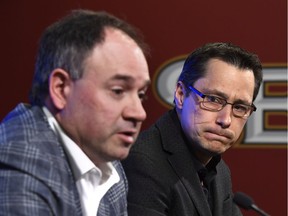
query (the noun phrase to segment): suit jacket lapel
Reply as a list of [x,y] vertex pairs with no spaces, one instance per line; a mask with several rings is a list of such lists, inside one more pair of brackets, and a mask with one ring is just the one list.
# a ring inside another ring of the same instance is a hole
[[[222,180],[219,179],[219,175],[220,176],[224,177],[222,173],[224,168],[223,161],[219,161],[221,162],[217,165],[217,172],[218,174],[212,184],[212,189],[214,192],[214,209],[213,214],[217,216],[218,215],[225,216],[225,215],[229,216],[232,215],[232,212],[228,211],[232,209],[223,209],[223,201],[229,198],[230,194],[224,191],[226,191],[223,185],[227,187],[230,183],[230,182],[227,177]],[[222,184],[219,183],[222,182]]]
[[163,141],[163,150],[170,152],[168,158],[167,158],[173,169],[178,176],[181,181],[186,189],[191,199],[199,213],[199,215],[208,216],[212,215],[207,201],[203,191],[201,187],[200,181],[196,171],[194,167],[191,154],[184,140],[181,129],[180,123],[174,110],[173,110],[167,115],[163,118],[156,124],[161,133],[161,137]]
[[[76,215],[82,215],[81,205],[79,196],[74,177],[73,176],[71,168],[63,148],[58,139],[50,128],[41,108],[36,106],[31,108],[22,104],[17,107],[17,112],[26,114],[22,116],[20,124],[24,129],[25,133],[23,138],[24,140],[29,139],[29,142],[38,144],[31,144],[31,146],[27,144],[27,158],[29,155],[31,161],[31,155],[38,165],[34,167],[29,167],[21,162],[14,161],[14,166],[24,170],[29,169],[26,171],[46,183],[55,194],[63,199],[63,203],[67,203],[66,208],[72,213]],[[23,149],[23,143],[19,143],[19,149]],[[63,191],[67,190],[67,196],[63,196]],[[35,154],[29,154],[28,151],[35,151]],[[41,169],[41,165],[46,169]],[[62,184],[61,187],[57,185]],[[22,134],[22,131],[18,132]],[[37,148],[33,147],[37,145]],[[29,123],[29,125],[24,123]]]

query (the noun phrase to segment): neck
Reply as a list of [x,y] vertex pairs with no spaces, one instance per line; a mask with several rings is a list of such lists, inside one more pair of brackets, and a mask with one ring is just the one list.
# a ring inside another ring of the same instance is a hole
[[195,153],[194,154],[197,159],[205,166],[209,163],[212,158],[212,157],[211,155],[207,155],[207,154],[206,152],[202,152],[202,151],[197,150],[193,152]]

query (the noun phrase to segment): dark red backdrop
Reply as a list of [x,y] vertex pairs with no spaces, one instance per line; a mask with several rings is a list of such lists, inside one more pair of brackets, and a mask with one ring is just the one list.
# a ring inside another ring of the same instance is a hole
[[[214,1],[210,0],[198,1],[194,0],[180,0],[176,1],[152,0],[139,1],[133,0],[55,0],[43,1],[33,0],[27,1],[13,0],[9,1],[3,0],[0,4],[0,24],[1,28],[0,43],[1,50],[0,55],[1,61],[0,98],[0,120],[20,101],[27,102],[27,97],[33,73],[34,61],[38,38],[45,27],[67,13],[72,9],[83,8],[97,10],[105,10],[127,20],[139,28],[145,36],[146,40],[152,49],[152,57],[148,60],[152,77],[158,67],[167,60],[180,55],[187,54],[193,49],[207,42],[218,41],[230,41],[258,54],[263,63],[287,63],[287,0],[268,0],[264,1],[256,0],[231,1],[227,0]],[[266,148],[234,148],[225,153],[224,158],[231,168],[233,179],[233,190],[238,191],[243,191],[251,195],[258,205],[274,216],[287,216],[287,147],[281,148]],[[142,127],[147,128],[155,119],[168,109],[161,105],[150,90],[149,95],[150,99],[145,105],[148,114],[148,118]],[[243,211],[244,215],[256,215],[255,213]]]

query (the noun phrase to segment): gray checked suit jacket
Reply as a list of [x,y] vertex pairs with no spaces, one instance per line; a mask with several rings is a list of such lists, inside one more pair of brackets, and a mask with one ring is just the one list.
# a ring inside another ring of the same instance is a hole
[[[52,215],[59,216],[78,216],[82,215],[80,200],[75,181],[69,163],[62,146],[53,131],[50,127],[40,107],[19,104],[3,121],[0,125],[0,216],[15,216],[13,215],[40,216]],[[111,188],[103,198],[100,203],[97,215],[102,216],[122,216],[127,215],[127,181],[122,167],[119,161],[114,161],[113,164],[119,174],[121,180]]]

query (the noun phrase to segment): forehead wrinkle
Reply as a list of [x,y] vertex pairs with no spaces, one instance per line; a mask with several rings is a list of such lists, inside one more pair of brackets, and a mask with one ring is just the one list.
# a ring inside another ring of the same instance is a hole
[[[120,80],[118,81],[123,81],[129,84],[132,84],[136,82],[136,78],[133,77],[129,75],[119,74],[117,74],[113,76],[110,80],[115,81]],[[150,82],[150,80],[145,80],[144,83],[145,88],[146,86],[150,85],[151,80]]]
[[113,76],[109,79],[112,81],[121,81],[131,84],[135,82],[135,78],[131,77],[133,76],[121,74],[117,74]]

